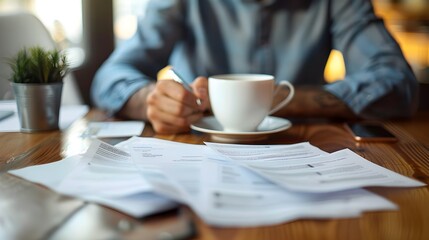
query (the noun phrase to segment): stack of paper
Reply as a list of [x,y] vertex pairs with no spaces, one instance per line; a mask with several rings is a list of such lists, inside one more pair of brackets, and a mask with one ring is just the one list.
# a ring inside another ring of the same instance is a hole
[[365,211],[397,209],[394,204],[370,192],[359,188],[367,186],[398,186],[402,187],[423,186],[424,184],[405,177],[373,164],[347,149],[331,154],[324,152],[308,143],[302,143],[290,145],[241,145],[206,143],[206,146],[177,143],[150,138],[133,138],[120,144],[131,153],[132,159],[143,175],[150,183],[156,192],[188,204],[208,223],[219,226],[249,226],[275,224],[301,218],[322,218],[355,217]]
[[[301,143],[289,145],[245,145],[206,143],[206,145],[194,145],[149,138],[134,137],[114,147],[96,140],[84,155],[75,157],[73,165],[63,178],[50,181],[33,176],[36,168],[47,170],[47,166],[39,166],[11,172],[26,179],[44,184],[57,191],[108,205],[134,216],[160,211],[172,206],[173,202],[152,193],[159,194],[173,200],[189,205],[208,223],[217,226],[257,226],[280,223],[302,218],[338,218],[359,216],[363,211],[393,210],[397,207],[387,200],[361,188],[368,186],[407,187],[423,186],[423,183],[413,180],[371,163],[348,149],[329,154],[308,143]],[[71,162],[70,158],[61,162]],[[151,199],[147,194],[153,194]]]
[[96,140],[87,151],[85,154],[75,156],[56,162],[48,164],[33,166],[21,169],[10,171],[10,173],[31,181],[42,184],[60,193],[78,197],[88,201],[99,203],[113,208],[135,217],[142,217],[177,207],[177,203],[171,200],[154,193],[151,187],[138,171],[132,162],[128,153],[100,141]]

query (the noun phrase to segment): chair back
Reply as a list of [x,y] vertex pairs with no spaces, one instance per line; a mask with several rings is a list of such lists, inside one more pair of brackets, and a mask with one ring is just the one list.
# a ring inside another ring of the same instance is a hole
[[[24,47],[31,48],[29,47],[39,46],[48,49],[55,49],[56,45],[47,29],[39,19],[31,13],[25,12],[15,12],[11,13],[0,13],[0,94],[0,100],[13,99],[12,89],[8,80],[11,78],[11,69],[6,60],[15,56],[18,51]],[[82,97],[78,89],[74,78],[71,73],[68,73],[64,80],[62,99],[62,104],[82,104],[83,102]]]

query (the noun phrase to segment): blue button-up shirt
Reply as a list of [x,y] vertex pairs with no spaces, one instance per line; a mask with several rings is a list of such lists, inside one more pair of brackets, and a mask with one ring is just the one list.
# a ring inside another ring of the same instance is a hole
[[[274,75],[277,80],[288,80],[296,85],[323,85],[325,89],[344,101],[360,117],[402,117],[411,115],[416,108],[416,95],[418,84],[398,45],[385,28],[383,21],[376,17],[370,1],[366,0],[228,0],[154,0],[149,3],[144,18],[139,19],[137,32],[132,38],[117,48],[96,74],[92,88],[93,101],[97,106],[114,112],[119,110],[133,93],[156,79],[157,72],[167,65],[172,65],[187,81],[192,81],[195,77],[229,73],[262,73]],[[343,80],[328,84],[324,80],[324,68],[331,49],[336,49],[342,52],[345,60],[347,75]]]

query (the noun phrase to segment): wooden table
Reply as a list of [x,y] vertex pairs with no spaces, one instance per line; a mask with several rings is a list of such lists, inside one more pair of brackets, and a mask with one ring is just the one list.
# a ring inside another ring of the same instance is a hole
[[[357,218],[316,220],[309,219],[295,221],[268,227],[238,228],[215,228],[207,225],[191,213],[196,223],[198,234],[195,239],[241,239],[245,240],[256,239],[429,239],[429,186],[419,188],[367,188],[370,190],[394,202],[400,207],[398,211],[368,212]],[[255,144],[286,144],[307,141],[325,151],[332,152],[345,148],[349,148],[370,161],[399,173],[419,180],[427,184],[429,183],[429,112],[420,112],[413,120],[401,121],[387,121],[382,123],[400,139],[397,143],[356,143],[344,128],[342,122],[334,122],[313,120],[309,121],[295,121],[292,128],[284,132],[273,135],[268,139]],[[92,110],[85,118],[74,123],[68,130],[40,133],[0,133],[0,172],[32,165],[53,162],[82,152],[89,146],[91,139],[80,137],[89,121],[109,120],[103,112]],[[64,220],[58,229],[50,233],[49,237],[64,239],[76,237],[76,231],[87,233],[86,237],[107,236],[113,232],[120,232],[123,239],[145,239],[148,229],[156,229],[157,223],[162,222],[162,216],[154,220],[135,219],[113,210],[96,204],[87,204],[78,209],[72,216]],[[195,133],[172,135],[159,135],[154,133],[150,125],[147,125],[142,135],[180,142],[201,144],[205,140],[210,140],[208,135]],[[114,144],[124,139],[109,139],[108,142]],[[2,210],[0,204],[0,237],[2,229],[1,215]],[[17,231],[24,231],[16,224]],[[35,184],[33,188],[41,188]],[[92,223],[88,228],[88,222]],[[131,223],[132,227],[126,224]]]

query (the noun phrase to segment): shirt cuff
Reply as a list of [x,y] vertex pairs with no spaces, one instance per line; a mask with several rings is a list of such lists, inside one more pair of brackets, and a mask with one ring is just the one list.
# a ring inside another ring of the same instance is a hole
[[369,106],[376,101],[385,94],[386,86],[379,86],[383,83],[376,81],[368,74],[363,74],[367,76],[359,76],[359,78],[353,79],[346,78],[343,80],[336,81],[336,82],[325,85],[325,90],[329,92],[343,101],[357,116],[367,118],[372,116],[366,116],[372,111],[367,112]]

